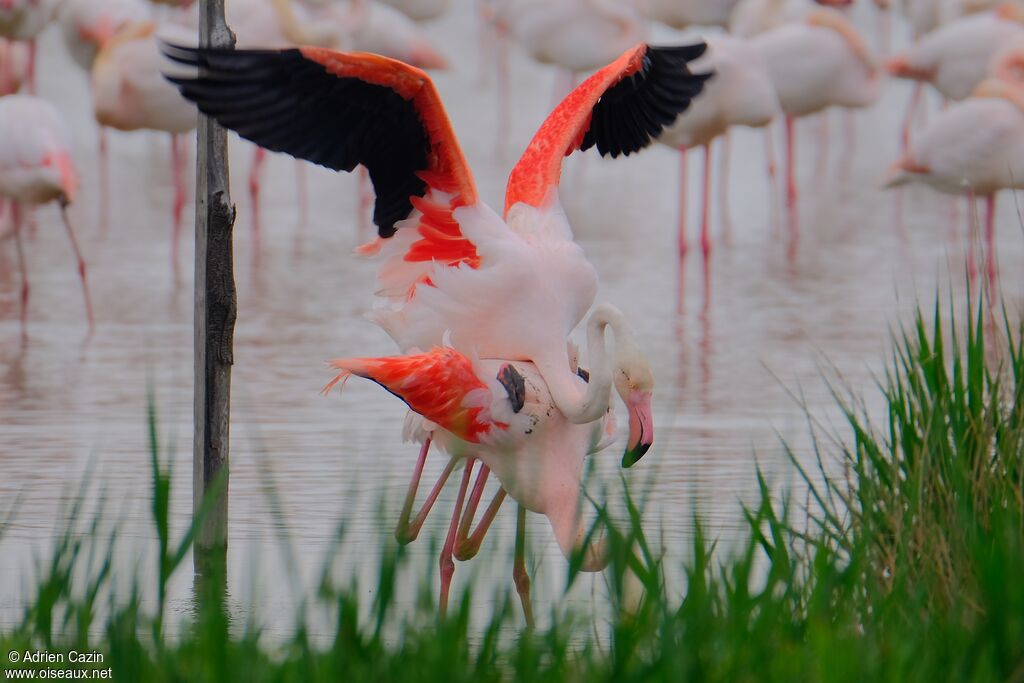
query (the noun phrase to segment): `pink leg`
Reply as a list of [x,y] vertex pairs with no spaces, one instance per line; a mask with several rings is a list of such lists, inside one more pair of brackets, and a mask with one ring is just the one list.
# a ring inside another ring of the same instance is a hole
[[995,244],[995,194],[993,193],[986,197],[985,235],[986,249],[986,266],[989,288],[990,288],[989,297],[990,304],[994,302],[996,297],[997,276]]
[[180,240],[186,192],[183,174],[184,166],[180,144],[179,136],[172,134],[171,140],[172,171],[174,186],[172,244],[172,268],[176,281],[180,276]]
[[252,227],[254,246],[254,251],[258,250],[260,241],[261,225],[260,202],[261,178],[267,158],[267,151],[263,148],[257,146],[252,160],[248,182],[251,208],[252,212]]
[[786,183],[786,203],[790,235],[789,254],[791,259],[795,257],[799,233],[798,206],[798,192],[795,167],[796,163],[795,150],[794,120],[792,116],[787,116],[785,121],[786,131],[787,178]]
[[687,223],[687,202],[688,180],[687,150],[686,146],[679,146],[680,160],[679,195],[678,232],[678,250],[680,261],[685,259],[687,252],[686,221]]
[[16,248],[22,280],[20,297],[21,301],[21,309],[20,316],[23,335],[26,329],[30,287],[27,272],[27,267],[21,235],[21,208],[19,203],[11,201],[12,227],[15,239]]
[[410,522],[412,508],[419,485],[424,465],[432,440],[428,438],[422,446],[413,475],[409,485],[406,497],[395,533],[397,541],[404,545],[409,543],[416,539],[425,520],[437,498],[454,469],[456,461],[451,459],[428,495],[420,511],[414,520]]
[[98,130],[99,195],[99,221],[101,233],[105,233],[109,225],[109,213],[110,203],[109,199],[110,189],[110,176],[108,142],[108,131],[106,127],[101,125]]
[[841,180],[844,184],[848,181],[852,168],[856,150],[856,123],[854,111],[849,109],[844,109],[843,113],[846,143],[845,141],[845,152],[843,156],[841,172]]
[[83,294],[90,334],[95,329],[95,322],[88,285],[86,264],[82,255],[81,250],[72,225],[67,215],[67,204],[61,204],[61,216],[75,256]]
[[969,283],[973,287],[976,281],[977,275],[977,269],[975,247],[975,241],[977,238],[977,215],[976,198],[973,192],[968,192],[968,204],[969,218],[968,241],[967,266],[968,270]]
[[901,130],[901,135],[900,139],[901,145],[901,153],[904,154],[908,151],[910,142],[910,131],[913,124],[914,116],[922,97],[924,90],[924,83],[916,80],[910,100],[908,104]]
[[732,242],[732,229],[728,198],[729,182],[729,174],[731,151],[731,137],[727,131],[721,141],[719,166],[720,170],[719,193],[718,192],[720,218],[723,232],[723,242],[729,246]]
[[709,263],[711,248],[711,244],[709,218],[709,207],[711,195],[712,158],[710,149],[710,145],[705,145],[703,151],[704,170],[702,205],[701,232],[701,245],[705,274],[709,269]]
[[456,535],[464,500],[471,476],[472,468],[475,462],[474,458],[467,458],[465,467],[448,532],[440,557],[439,564],[441,579],[441,584],[439,602],[439,612],[442,616],[446,615],[451,582],[454,571],[454,563],[453,554]]
[[455,557],[461,561],[470,559],[476,555],[488,530],[507,494],[504,488],[500,488],[492,500],[475,530],[470,535],[470,531],[489,473],[489,468],[481,464],[475,484],[465,508],[458,530],[454,551]]
[[518,505],[513,574],[515,586],[521,602],[527,627],[532,629],[534,625],[530,595],[530,579],[526,568],[525,547],[526,519],[526,511],[523,505]]

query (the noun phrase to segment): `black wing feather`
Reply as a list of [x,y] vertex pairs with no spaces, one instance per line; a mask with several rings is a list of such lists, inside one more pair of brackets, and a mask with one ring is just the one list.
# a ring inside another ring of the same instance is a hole
[[396,231],[395,224],[412,213],[411,196],[424,196],[428,185],[415,174],[428,168],[429,137],[413,104],[386,87],[367,83],[356,78],[341,78],[328,72],[324,66],[307,58],[298,50],[239,50],[186,47],[165,44],[164,53],[175,62],[200,69],[195,77],[166,76],[199,110],[245,138],[271,151],[283,152],[337,171],[351,171],[359,164],[366,166],[377,195],[373,218],[381,237],[390,237]]
[[590,126],[582,138],[581,151],[595,146],[602,156],[629,155],[645,147],[679,116],[702,90],[711,73],[695,74],[690,72],[687,63],[699,57],[706,51],[706,44],[700,43],[694,45],[666,47],[648,46],[640,70],[609,88],[593,108]]

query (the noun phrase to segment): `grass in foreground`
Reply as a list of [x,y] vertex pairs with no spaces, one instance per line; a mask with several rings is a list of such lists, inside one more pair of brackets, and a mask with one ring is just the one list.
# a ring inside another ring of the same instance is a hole
[[[520,632],[521,617],[511,599],[503,599],[483,630],[470,628],[470,590],[445,621],[432,616],[434,598],[426,591],[414,616],[399,616],[392,600],[402,553],[385,549],[370,619],[361,618],[360,594],[335,588],[326,579],[315,599],[335,617],[332,638],[325,646],[300,628],[282,645],[268,645],[255,627],[232,628],[215,581],[199,586],[199,609],[190,627],[169,637],[163,626],[163,598],[168,577],[180,569],[190,537],[173,544],[167,533],[168,478],[154,456],[153,517],[159,543],[158,610],[144,611],[137,590],[120,597],[111,589],[114,540],[66,532],[34,584],[36,593],[19,626],[0,636],[0,666],[11,667],[6,652],[101,650],[107,662],[81,668],[112,668],[113,679],[123,681],[597,681],[1024,681],[1024,350],[1021,329],[1006,323],[993,344],[982,313],[969,312],[962,328],[936,306],[933,325],[920,316],[897,340],[882,387],[888,410],[884,423],[873,423],[857,400],[836,395],[845,411],[849,433],[842,446],[818,455],[845,476],[824,481],[800,469],[813,495],[807,524],[791,525],[790,501],[774,502],[763,479],[759,504],[746,510],[747,539],[737,552],[725,556],[700,530],[692,537],[682,601],[670,599],[661,559],[643,536],[636,507],[629,501],[631,525],[609,531],[614,558],[608,573],[614,617],[600,643],[590,622],[566,616],[544,630]],[[626,599],[626,572],[634,572],[646,588],[639,606]]]

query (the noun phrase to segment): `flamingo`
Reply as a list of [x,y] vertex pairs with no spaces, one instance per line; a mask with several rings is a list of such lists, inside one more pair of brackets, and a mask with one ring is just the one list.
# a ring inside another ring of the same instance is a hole
[[70,149],[70,139],[64,122],[57,110],[45,100],[27,95],[10,95],[0,98],[0,196],[10,203],[15,241],[22,279],[21,290],[21,319],[23,334],[27,324],[29,295],[29,282],[21,234],[22,208],[57,201],[60,206],[62,219],[76,259],[90,332],[95,325],[88,287],[86,265],[72,226],[67,216],[67,207],[74,199],[77,186],[77,177]]
[[[506,0],[486,9],[496,31],[498,46],[498,109],[499,113],[497,147],[499,153],[504,149],[508,126],[509,99],[507,45],[509,36],[524,48],[531,58],[540,63],[556,66],[566,75],[571,88],[580,74],[592,71],[608,63],[624,51],[645,38],[647,31],[643,17],[629,4],[623,4],[610,0]],[[555,80],[555,94],[558,99],[565,93],[559,87],[562,77]]]
[[[384,300],[373,316],[404,352],[441,345],[446,335],[457,344],[472,344],[481,357],[533,362],[560,413],[573,424],[593,423],[608,410],[612,382],[630,412],[630,431],[623,463],[631,466],[647,451],[653,438],[650,405],[652,386],[624,339],[616,338],[615,372],[597,372],[582,392],[566,351],[566,339],[593,303],[597,284],[595,271],[575,241],[556,192],[563,158],[572,151],[596,146],[601,154],[628,155],[648,145],[700,93],[707,76],[691,74],[686,64],[704,53],[705,45],[655,48],[640,43],[580,84],[548,117],[509,176],[503,219],[478,199],[475,184],[433,84],[426,72],[394,60],[364,53],[349,54],[317,48],[277,51],[220,50],[167,47],[170,59],[201,69],[196,77],[170,78],[203,112],[255,142],[341,171],[365,164],[378,195],[373,216],[380,236],[360,250],[364,255],[379,254],[384,258],[378,273],[378,292]],[[301,117],[291,107],[299,98],[306,103]]]
[[[1024,85],[1019,74],[1024,65],[1024,49],[1005,53],[994,67],[992,76],[982,81],[969,99],[955,104],[939,114],[911,143],[909,149],[891,166],[885,182],[888,188],[913,182],[925,184],[943,193],[985,198],[985,217],[986,269],[990,287],[994,292],[997,278],[995,258],[995,196],[1001,189],[1024,189]],[[968,257],[968,266],[972,279],[975,274],[973,253]]]
[[795,174],[795,140],[793,132],[795,118],[817,113],[829,107],[859,108],[873,104],[880,95],[882,72],[866,43],[850,22],[835,10],[820,8],[809,12],[804,22],[787,24],[752,38],[750,43],[767,67],[771,75],[786,122],[787,176],[786,203],[788,211],[791,236],[789,250],[790,258],[795,256],[798,231],[797,208],[797,186]]
[[[710,146],[715,139],[727,133],[729,128],[734,125],[757,127],[767,126],[781,111],[770,75],[745,40],[724,35],[716,35],[706,39],[709,51],[693,64],[694,68],[714,74],[701,97],[695,100],[693,105],[659,136],[658,141],[679,150],[681,155],[681,170],[679,224],[679,258],[684,258],[687,250],[686,227],[686,153],[691,147],[704,147],[704,186],[701,229],[701,243],[706,271],[711,247],[708,216],[711,175]],[[727,179],[723,177],[723,193]]]
[[[116,35],[131,25],[150,21],[152,13],[151,8],[142,0],[64,0],[58,16],[65,44],[74,61],[86,71],[91,72],[93,63],[101,48]],[[99,125],[97,135],[99,194],[99,224],[105,228],[109,222],[109,158],[106,126]]]
[[0,36],[11,40],[28,42],[29,57],[28,78],[29,90],[34,93],[35,85],[36,38],[55,16],[60,0],[0,0]]
[[[172,210],[172,267],[175,277],[179,277],[179,239],[187,194],[184,179],[184,154],[181,135],[196,128],[198,119],[195,107],[181,99],[174,88],[164,80],[161,71],[162,64],[155,24],[150,22],[128,26],[105,43],[92,68],[93,109],[98,124],[124,131],[152,130],[169,133],[171,141],[172,173],[174,180],[174,196]],[[166,26],[161,31],[181,39],[193,38],[191,32],[182,27]]]
[[[415,535],[437,497],[431,494],[411,526],[409,520],[428,442],[433,441],[451,457],[434,491],[439,491],[462,457],[467,460],[440,563],[442,582],[440,605],[444,611],[454,570],[453,555],[461,561],[474,556],[507,494],[518,503],[516,556],[513,575],[528,624],[532,624],[528,577],[523,556],[524,510],[546,516],[565,558],[582,552],[582,571],[602,571],[608,560],[603,540],[588,544],[581,514],[580,494],[585,456],[603,449],[614,435],[614,420],[609,412],[587,425],[569,421],[559,412],[536,367],[532,363],[473,359],[450,347],[436,347],[429,352],[389,358],[336,359],[329,364],[340,373],[326,386],[324,393],[353,374],[373,380],[404,401],[421,419],[412,432],[424,443],[396,534]],[[622,324],[622,313],[607,304],[596,308],[588,324],[588,338],[603,337],[603,328],[613,321]],[[468,534],[488,475],[493,470],[501,485],[473,535]],[[462,509],[475,460],[483,463],[464,513]],[[584,388],[586,373],[580,372],[575,381]]]
[[1010,3],[1004,3],[995,10],[958,19],[942,26],[918,40],[912,46],[888,60],[884,66],[891,76],[915,81],[914,88],[901,131],[901,150],[906,151],[914,114],[923,92],[923,84],[931,84],[947,99],[958,101],[967,98],[986,76],[991,59],[1002,49],[1024,38],[1024,11]]
[[[580,395],[565,353],[565,341],[593,303],[597,283],[595,271],[575,241],[556,192],[563,158],[570,151],[596,146],[602,154],[625,155],[642,149],[699,94],[708,75],[692,75],[685,65],[704,52],[705,45],[656,48],[639,44],[579,85],[548,117],[509,176],[503,218],[478,199],[475,184],[428,74],[395,60],[363,53],[348,54],[317,48],[277,51],[228,51],[167,47],[171,59],[203,69],[196,78],[171,77],[185,96],[218,121],[254,141],[337,170],[349,170],[362,161],[377,191],[374,218],[380,237],[359,250],[365,255],[378,253],[384,258],[378,274],[378,292],[384,299],[374,318],[404,350],[437,346],[448,331],[457,342],[472,342],[483,356],[535,362],[563,415],[582,424],[598,418],[608,408],[599,391]],[[624,397],[632,412],[649,413],[649,392]],[[291,107],[301,98],[305,105],[301,115]]]
[[637,0],[636,4],[641,13],[649,19],[677,29],[684,29],[692,26],[715,27],[728,27],[730,15],[740,0]]

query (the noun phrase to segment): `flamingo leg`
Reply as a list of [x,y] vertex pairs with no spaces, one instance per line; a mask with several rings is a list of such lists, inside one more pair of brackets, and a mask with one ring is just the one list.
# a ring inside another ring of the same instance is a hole
[[705,178],[703,178],[703,196],[700,203],[700,251],[703,255],[703,265],[705,265],[705,288],[706,302],[711,283],[711,221],[709,220],[711,199],[711,144],[706,144],[703,153],[705,165]]
[[27,325],[27,318],[30,287],[28,277],[26,260],[21,235],[21,220],[20,203],[12,201],[11,204],[12,226],[21,276],[21,290],[20,295],[21,303],[20,317],[22,328],[23,336]]
[[732,244],[732,228],[728,197],[731,150],[731,138],[729,132],[725,132],[721,142],[719,164],[720,171],[719,190],[718,196],[720,220],[722,224],[723,241],[727,246]]
[[843,113],[846,143],[845,144],[846,148],[843,157],[841,173],[841,181],[845,184],[848,179],[852,169],[854,157],[856,150],[856,122],[853,111],[849,109],[844,109]]
[[452,577],[454,572],[454,563],[453,554],[458,525],[470,479],[475,459],[471,457],[466,459],[466,463],[456,500],[448,532],[439,561],[441,580],[439,603],[439,612],[442,616],[446,615]]
[[798,191],[795,166],[796,165],[795,150],[794,120],[792,116],[787,116],[785,121],[786,131],[786,161],[787,165],[786,174],[786,203],[790,235],[789,254],[790,258],[795,257],[799,233],[798,210]]
[[110,203],[109,199],[110,177],[108,135],[107,127],[101,125],[98,129],[99,196],[99,221],[101,231],[105,233],[109,225],[109,213]]
[[818,154],[816,166],[816,179],[819,185],[822,183],[827,176],[828,169],[830,130],[830,111],[826,109],[820,113],[818,136],[819,140]]
[[908,151],[910,142],[910,131],[913,124],[913,120],[924,92],[924,83],[921,81],[916,81],[907,108],[901,128],[901,135],[900,139],[901,147],[901,154],[905,154]]
[[528,628],[532,628],[534,624],[530,594],[530,578],[526,568],[525,549],[526,515],[526,511],[523,505],[518,506],[513,574],[513,578],[521,603]]
[[680,262],[685,259],[687,251],[686,225],[687,213],[687,198],[688,182],[687,173],[688,169],[687,164],[687,146],[679,146],[680,160],[679,193],[678,234],[678,250]]
[[295,162],[296,184],[296,195],[298,207],[298,215],[299,225],[305,225],[308,215],[308,186],[306,168],[305,162],[297,159]]
[[969,214],[967,266],[968,270],[969,283],[973,286],[976,281],[977,274],[977,270],[975,248],[975,242],[977,235],[977,215],[976,198],[973,192],[968,192],[968,208]]
[[395,530],[395,535],[398,542],[404,545],[415,540],[428,514],[455,467],[456,460],[452,459],[448,462],[441,475],[430,492],[415,519],[410,523],[411,512],[422,474],[425,461],[431,442],[429,437],[423,444],[407,493],[402,512]]
[[183,213],[186,200],[186,193],[184,177],[184,165],[179,135],[171,134],[171,141],[172,171],[174,186],[174,196],[172,214],[172,267],[176,280],[180,275],[180,236],[182,227]]
[[986,258],[986,268],[990,290],[989,297],[990,303],[994,302],[996,294],[997,276],[995,246],[995,192],[987,196],[985,200],[986,205],[985,228]]
[[255,250],[259,248],[261,228],[260,198],[262,173],[267,159],[267,151],[263,148],[257,146],[252,160],[248,182],[251,208],[252,212],[252,229]]
[[470,559],[477,554],[485,536],[507,494],[505,488],[499,488],[474,531],[470,535],[470,529],[489,474],[489,468],[482,464],[459,526],[454,551],[455,557],[461,561]]
[[82,289],[90,333],[95,329],[95,322],[88,285],[86,264],[84,259],[72,225],[67,214],[67,204],[62,202],[60,209],[61,213],[62,221],[64,225],[75,256]]

